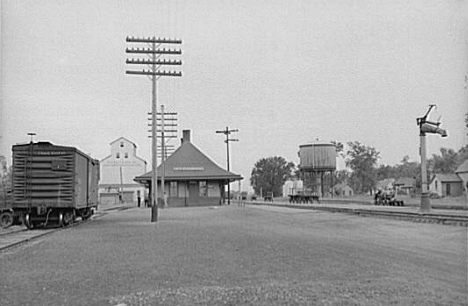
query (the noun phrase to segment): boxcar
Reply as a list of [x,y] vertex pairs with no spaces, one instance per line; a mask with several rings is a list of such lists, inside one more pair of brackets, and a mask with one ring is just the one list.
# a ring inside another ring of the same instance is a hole
[[71,147],[54,145],[49,142],[32,143],[26,144],[21,144],[12,146],[13,160],[12,187],[14,212],[19,215],[29,229],[42,225],[55,224],[62,226],[70,224],[78,217],[88,219],[98,204],[99,162],[75,148]]

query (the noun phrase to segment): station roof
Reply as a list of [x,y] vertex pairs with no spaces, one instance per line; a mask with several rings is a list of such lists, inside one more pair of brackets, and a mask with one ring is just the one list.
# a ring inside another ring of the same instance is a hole
[[[163,169],[165,173],[165,180],[171,181],[186,180],[227,180],[231,181],[242,180],[242,176],[225,170],[217,165],[187,139],[186,139],[176,151],[162,164],[158,166],[157,171],[158,180],[160,180],[162,176]],[[151,171],[135,178],[134,180],[141,183],[150,181],[152,176],[152,171]]]

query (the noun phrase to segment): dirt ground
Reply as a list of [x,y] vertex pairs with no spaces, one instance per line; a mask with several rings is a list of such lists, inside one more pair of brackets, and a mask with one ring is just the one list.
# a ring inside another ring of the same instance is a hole
[[158,223],[150,223],[150,209],[136,209],[110,212],[105,216],[83,225],[58,232],[37,241],[0,253],[0,301],[5,305],[213,305],[467,305],[467,227],[426,224],[298,209],[267,206],[248,206],[244,208],[233,205],[223,207],[176,208],[161,210]]

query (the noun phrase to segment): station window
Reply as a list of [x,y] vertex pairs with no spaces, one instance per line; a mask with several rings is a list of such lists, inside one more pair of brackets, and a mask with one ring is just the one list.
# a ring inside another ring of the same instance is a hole
[[120,147],[124,147],[124,142],[121,142],[120,145]]
[[120,157],[120,153],[116,153],[116,158],[119,159]]
[[128,158],[128,154],[129,153],[125,152],[125,156],[123,157]]
[[208,186],[206,181],[200,181],[199,184],[199,196],[202,197],[207,197],[208,195]]

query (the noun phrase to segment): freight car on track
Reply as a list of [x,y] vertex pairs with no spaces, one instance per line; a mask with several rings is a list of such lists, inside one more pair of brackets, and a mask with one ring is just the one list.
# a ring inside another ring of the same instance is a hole
[[41,226],[52,225],[65,226],[71,224],[78,216],[85,220],[91,216],[98,203],[99,161],[92,158],[73,147],[61,146],[54,145],[49,142],[28,143],[12,146],[13,159],[12,180],[13,208],[14,214],[20,217],[28,229]]

